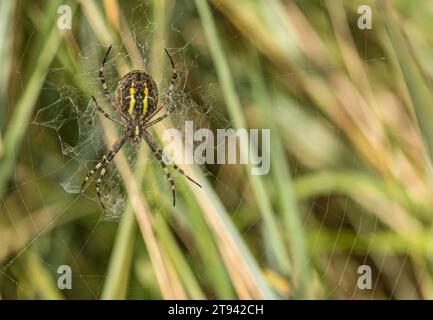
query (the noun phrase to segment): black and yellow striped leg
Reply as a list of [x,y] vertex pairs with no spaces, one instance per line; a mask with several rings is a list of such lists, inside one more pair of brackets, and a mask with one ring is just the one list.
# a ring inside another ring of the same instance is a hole
[[103,116],[112,121],[120,125],[124,126],[124,124],[120,121],[116,119],[114,119],[106,112],[102,108],[97,102],[94,96],[92,96],[92,100],[93,99],[96,106],[96,108]]
[[103,60],[99,73],[100,82],[101,82],[106,100],[113,106],[113,108],[123,116],[123,114],[121,108],[117,106],[117,105],[113,99],[108,89],[105,78],[104,71],[105,64],[112,46],[110,44],[110,46],[107,51]]
[[165,118],[169,116],[170,113],[167,113],[163,115],[148,123],[143,124],[145,125],[144,129],[146,129],[165,119]]
[[166,164],[160,152],[158,152],[159,149],[153,141],[153,140],[145,131],[144,136],[145,140],[149,146],[152,152],[159,162],[163,169],[166,175],[166,177],[169,182],[171,186],[173,199],[173,206],[174,208],[176,202],[175,193],[175,184],[170,172],[168,169]]
[[101,172],[96,183],[96,190],[99,201],[102,207],[102,208],[106,209],[102,202],[101,197],[100,190],[100,186],[105,175],[109,164],[120,149],[123,145],[127,139],[127,133],[124,133],[113,145],[111,149],[104,154],[101,160],[96,164],[94,168],[87,173],[86,177],[83,182],[81,188],[81,193],[84,187],[90,178],[101,168]]
[[[172,77],[171,79],[169,88],[167,93],[163,99],[157,107],[145,120],[146,121],[147,121],[154,117],[165,105],[168,100],[172,101],[171,100],[171,98],[175,83],[178,77],[178,74],[173,60],[167,49],[166,48],[164,49],[170,61],[172,68]],[[167,116],[173,111],[169,110]]]
[[108,89],[105,79],[104,71],[104,67],[110,51],[112,47],[111,45],[110,45],[103,60],[101,67],[100,66],[99,77],[104,91],[104,95],[107,100],[111,102],[113,101],[113,100]]
[[[174,169],[179,173],[185,177],[190,181],[196,185],[201,188],[202,186],[197,182],[190,177],[180,168],[175,164],[174,163],[172,164]],[[162,149],[159,150],[162,152]]]
[[102,159],[101,161],[96,164],[94,168],[89,171],[88,172],[82,184],[80,189],[80,193],[82,193],[84,189],[85,186],[91,177],[101,168],[103,161]]
[[96,191],[98,198],[99,201],[103,209],[105,209],[105,207],[102,201],[100,190],[100,186],[104,177],[106,173],[107,169],[106,169],[110,162],[107,158],[105,158],[102,166],[101,172],[97,180],[95,185],[96,187]]
[[172,77],[170,83],[169,89],[168,90],[167,95],[171,100],[171,96],[174,88],[174,85],[178,77],[177,71],[173,60],[167,49],[166,48],[164,49],[170,61],[172,68]]
[[[153,139],[149,134],[148,132],[144,131],[143,136],[145,140],[151,149],[154,155],[160,163],[164,170],[166,174],[168,180],[172,188],[173,198],[173,206],[175,206],[175,185],[172,177],[167,167],[167,165],[164,159],[168,159],[168,158],[164,153],[162,149],[157,146]],[[175,164],[173,162],[173,168],[179,173],[195,184],[200,187],[202,187],[201,185],[190,177],[181,169]]]

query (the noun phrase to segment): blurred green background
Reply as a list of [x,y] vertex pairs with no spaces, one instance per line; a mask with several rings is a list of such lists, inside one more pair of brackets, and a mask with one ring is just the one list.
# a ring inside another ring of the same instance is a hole
[[[0,269],[0,298],[7,299],[433,299],[433,171],[433,97],[429,88],[433,77],[433,3],[429,1],[251,0],[57,1],[0,1]],[[127,200],[115,220],[103,213],[93,194],[94,180],[84,197],[65,188],[65,179],[83,179],[86,171],[119,134],[114,125],[98,115],[91,124],[94,131],[79,131],[92,95],[102,96],[97,74],[107,46],[114,45],[106,69],[111,91],[120,77],[133,68],[144,69],[155,77],[163,95],[170,78],[170,66],[163,49],[168,47],[182,76],[175,93],[177,113],[151,131],[154,137],[160,136],[164,127],[179,126],[187,119],[208,128],[270,128],[271,132],[271,172],[265,176],[252,176],[249,164],[182,167],[204,186],[201,190],[175,174],[178,193],[177,207],[171,207],[171,194],[162,171],[143,145],[134,167],[128,163],[128,153],[121,152],[109,169],[120,183],[103,189],[114,199]],[[58,290],[58,266],[72,267],[72,290]],[[92,132],[97,132],[100,141],[93,144],[97,154],[86,159],[72,157],[77,148],[93,142]],[[372,11],[372,29],[359,29],[360,5],[369,5]],[[57,26],[62,4],[71,7],[71,29],[63,30]],[[358,285],[362,264],[371,267],[371,288],[362,290]]]

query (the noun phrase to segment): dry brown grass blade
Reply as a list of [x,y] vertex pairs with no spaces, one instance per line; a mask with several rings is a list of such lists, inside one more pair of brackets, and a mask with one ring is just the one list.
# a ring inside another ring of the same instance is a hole
[[[165,299],[182,299],[183,295],[178,295],[179,290],[175,289],[182,285],[181,284],[173,285],[176,281],[171,275],[167,269],[167,264],[164,262],[162,254],[152,229],[153,222],[152,221],[150,208],[142,196],[136,180],[130,168],[124,153],[120,151],[115,158],[114,161],[121,176],[128,194],[128,198],[136,215],[139,226],[141,232],[148,251],[149,257],[154,267],[156,277],[160,287],[161,292]],[[101,121],[107,141],[107,146],[111,146],[118,137],[112,125],[105,122]]]

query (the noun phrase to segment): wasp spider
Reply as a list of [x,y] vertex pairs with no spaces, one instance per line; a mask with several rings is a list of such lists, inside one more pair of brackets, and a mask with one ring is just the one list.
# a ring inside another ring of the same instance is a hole
[[[92,96],[98,111],[108,119],[115,122],[123,127],[122,133],[120,137],[114,144],[103,156],[93,169],[88,172],[81,186],[81,193],[85,185],[92,176],[100,170],[100,175],[96,182],[96,190],[101,207],[105,208],[101,200],[100,186],[107,171],[107,167],[124,144],[129,139],[138,144],[143,138],[162,167],[171,186],[173,198],[173,206],[175,206],[175,185],[170,172],[167,167],[167,158],[163,151],[156,143],[147,130],[147,129],[166,118],[172,110],[167,111],[165,114],[153,119],[163,108],[166,103],[171,100],[174,85],[178,76],[173,60],[166,48],[165,51],[170,61],[172,68],[172,76],[169,88],[167,93],[158,105],[158,89],[156,84],[150,75],[144,71],[134,70],[124,75],[118,83],[115,92],[115,99],[112,98],[105,81],[104,70],[105,63],[111,49],[111,45],[107,51],[99,71],[99,76],[103,89],[105,97],[122,119],[120,120],[114,119],[100,107],[95,98]],[[172,168],[200,187],[202,186],[184,173],[185,172],[174,163]]]

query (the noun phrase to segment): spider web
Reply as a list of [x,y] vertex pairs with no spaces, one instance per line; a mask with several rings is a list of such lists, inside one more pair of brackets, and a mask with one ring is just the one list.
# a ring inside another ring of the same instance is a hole
[[[66,84],[59,86],[55,79],[61,77],[56,73],[65,73],[64,69],[55,70],[49,75],[45,91],[50,91],[55,98],[53,102],[39,109],[32,124],[53,129],[57,134],[63,155],[70,159],[64,171],[73,172],[62,179],[61,184],[65,191],[72,194],[79,194],[81,185],[86,172],[95,166],[107,150],[101,125],[99,121],[110,121],[104,118],[100,118],[95,103],[84,96],[72,86]],[[178,130],[185,135],[185,121],[191,121],[199,128],[209,128],[211,123],[228,126],[228,121],[215,109],[216,99],[212,97],[211,93],[206,94],[204,86],[198,90],[208,98],[199,105],[192,99],[191,93],[185,92],[181,85],[187,81],[187,73],[181,64],[177,67],[180,77],[172,95],[172,101],[168,102],[169,108],[173,110],[170,117]],[[113,163],[108,166],[108,172],[103,181],[101,188],[102,200],[106,209],[107,217],[114,218],[121,215],[127,201],[123,183]],[[118,57],[107,60],[105,67],[106,80],[109,90],[113,96],[119,77],[115,73],[115,64]],[[146,147],[143,141],[140,146],[127,141],[122,150],[126,150],[127,159],[133,168],[141,148]],[[82,77],[93,81],[92,87],[99,87],[102,92],[98,74],[99,66]],[[171,74],[170,72],[161,83],[157,83],[161,101],[164,96]],[[100,104],[104,106],[112,118],[120,120],[120,116],[109,106],[98,98]],[[83,51],[80,55],[83,61],[93,61],[92,56],[96,55],[95,50],[89,53]],[[64,137],[63,133],[74,129],[76,137],[72,142],[69,136]],[[167,183],[161,168],[157,179],[159,184]],[[95,194],[85,195],[93,200],[99,202]],[[146,161],[157,162],[150,153]],[[212,174],[202,165],[202,172],[208,175]],[[180,48],[175,58],[179,58],[184,48]],[[138,44],[142,48],[143,52],[147,52],[147,46]],[[91,184],[90,180],[86,187],[88,191]],[[159,164],[151,166],[158,169]],[[91,178],[96,181],[97,174]],[[197,146],[198,142],[190,141]],[[158,189],[165,189],[161,185]]]
[[[35,145],[40,144],[40,151],[51,150],[40,140],[42,136],[55,136],[57,141],[57,154],[61,156],[54,162],[40,168],[32,165],[32,179],[20,179],[16,168],[14,182],[7,191],[17,193],[20,201],[31,221],[34,236],[5,263],[0,266],[0,275],[7,279],[7,284],[16,286],[18,299],[33,295],[33,288],[21,287],[19,278],[15,278],[14,273],[19,273],[28,260],[35,260],[51,269],[54,279],[58,277],[57,268],[68,260],[73,262],[75,290],[88,290],[90,299],[99,296],[105,274],[91,274],[80,267],[80,260],[93,243],[101,240],[98,231],[112,228],[110,222],[118,222],[126,206],[127,198],[123,183],[114,163],[109,164],[101,189],[101,194],[106,210],[102,212],[93,186],[98,175],[88,182],[84,195],[80,193],[80,188],[86,174],[101,158],[107,149],[100,121],[110,121],[100,118],[93,100],[73,83],[64,81],[65,75],[69,72],[66,67],[60,66],[51,68],[47,76],[41,96],[49,97],[48,101],[41,101],[26,137],[26,152],[30,159],[30,163],[34,163]],[[215,125],[219,128],[229,127],[229,123],[222,113],[217,110],[219,106],[213,92],[218,87],[214,83],[187,91],[185,87],[188,80],[189,72],[195,68],[193,58],[192,65],[188,65],[184,56],[188,48],[188,44],[179,48],[170,48],[170,53],[175,61],[179,76],[173,95],[172,104],[173,112],[170,116],[175,128],[183,132],[185,120],[194,120],[194,125],[200,128],[210,128]],[[72,215],[84,197],[94,202],[96,210],[101,212],[96,219],[85,222],[86,230],[72,247],[68,240],[60,235],[58,245],[63,251],[59,257],[51,256],[44,247],[45,234],[59,225],[63,224],[63,220]],[[66,206],[48,213],[49,219],[44,223],[39,223],[33,216],[32,206],[26,196],[29,188],[35,190],[41,204],[49,204],[51,199],[44,186],[53,182],[52,191],[60,192],[59,188],[72,196]],[[97,44],[90,44],[79,53],[81,63],[89,66],[88,71],[73,76],[88,80],[91,87],[102,89],[98,75],[99,69],[106,48]],[[157,26],[151,24],[144,3],[131,9],[131,19],[136,21],[132,26],[133,34],[146,66],[150,49],[148,43],[137,40],[152,32],[157,32]],[[112,96],[120,77],[115,68],[118,58],[130,59],[126,53],[113,54],[118,48],[114,47],[105,67],[105,77]],[[163,190],[171,197],[165,175],[158,162],[149,151],[146,159],[149,163],[147,167],[155,168],[156,186],[151,190],[142,190],[145,195]],[[148,147],[143,143],[139,146],[132,145],[129,141],[122,147],[132,168],[135,165],[140,149]],[[171,76],[171,69],[167,68],[167,73],[161,75],[161,81],[157,82],[160,100],[166,92]],[[13,216],[7,202],[3,200],[2,207],[15,232],[19,237],[19,228],[15,227],[20,219]],[[102,98],[95,93],[99,103],[113,118],[119,118]],[[218,181],[218,173],[215,175],[204,166],[200,167],[205,176],[212,176]],[[168,67],[169,61],[163,51],[158,59],[163,59]],[[193,95],[204,97],[200,104],[195,101]],[[168,33],[179,32],[174,23]],[[108,250],[104,260],[105,265],[110,255]],[[177,185],[178,196],[182,186]]]

